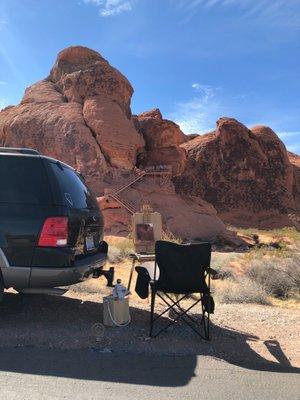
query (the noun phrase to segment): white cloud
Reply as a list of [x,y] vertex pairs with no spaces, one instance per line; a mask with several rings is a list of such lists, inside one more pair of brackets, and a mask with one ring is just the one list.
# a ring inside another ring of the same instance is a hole
[[129,11],[132,9],[132,5],[134,1],[135,0],[84,0],[84,3],[89,3],[94,5],[98,7],[99,9],[99,13],[102,17],[106,17],[118,15],[124,12]]
[[213,88],[212,86],[200,84],[198,83],[194,83],[193,82],[192,87],[196,92],[201,93],[204,98],[207,99],[211,98],[215,96],[215,92],[217,89],[218,88]]
[[0,81],[0,87],[2,85],[6,85],[6,82],[4,81]]
[[278,133],[278,136],[283,139],[289,138],[292,139],[297,139],[299,142],[299,146],[300,144],[300,131],[284,131],[286,132],[282,132]]
[[183,10],[191,16],[196,13],[200,7],[204,9],[211,10],[222,7],[238,9],[241,11],[241,18],[248,20],[259,20],[262,22],[291,27],[300,27],[300,13],[299,0],[223,0],[180,0],[180,7],[176,9]]
[[211,86],[193,82],[192,87],[196,93],[191,99],[185,102],[182,102],[175,104],[175,110],[170,114],[169,118],[174,120],[181,128],[186,133],[204,133],[213,130],[216,119],[220,116],[221,110],[220,104],[216,97],[218,89]]

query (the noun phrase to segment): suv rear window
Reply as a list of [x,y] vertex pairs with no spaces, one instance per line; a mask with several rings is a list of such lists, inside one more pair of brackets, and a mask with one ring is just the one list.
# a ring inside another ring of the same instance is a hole
[[91,192],[84,182],[83,178],[71,168],[59,162],[50,161],[51,168],[54,173],[59,185],[64,198],[64,203],[65,205],[80,209],[92,209],[97,207],[96,200]]
[[47,176],[42,162],[40,158],[36,158],[24,156],[0,155],[0,203],[30,204],[45,205],[49,205],[51,202],[51,194],[49,189]]

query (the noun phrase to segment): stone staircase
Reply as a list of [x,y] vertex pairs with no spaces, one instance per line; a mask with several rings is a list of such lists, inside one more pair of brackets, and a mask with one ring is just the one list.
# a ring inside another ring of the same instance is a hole
[[131,214],[138,212],[138,211],[135,205],[127,200],[126,198],[126,200],[118,194],[110,194],[109,196],[113,199],[115,200],[122,206]]
[[135,172],[136,176],[132,177],[125,183],[124,183],[119,187],[114,190],[114,192],[108,194],[108,196],[115,200],[131,214],[138,212],[138,210],[134,204],[127,199],[125,194],[126,190],[146,176],[152,176],[156,181],[158,178],[158,183],[161,185],[165,184],[170,178],[172,175],[172,169],[168,166],[161,166],[160,168],[152,166],[154,167],[148,167],[144,170],[139,172]]

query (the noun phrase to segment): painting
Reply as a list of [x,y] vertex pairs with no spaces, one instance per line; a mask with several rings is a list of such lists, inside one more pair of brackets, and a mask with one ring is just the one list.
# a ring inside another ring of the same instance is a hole
[[144,243],[154,242],[154,231],[153,224],[151,223],[141,223],[136,225],[136,233],[137,243],[141,244]]

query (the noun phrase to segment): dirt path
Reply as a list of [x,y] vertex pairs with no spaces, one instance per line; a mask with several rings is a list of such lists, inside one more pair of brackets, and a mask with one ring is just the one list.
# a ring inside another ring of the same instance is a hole
[[[118,351],[145,354],[186,355],[206,355],[238,365],[246,362],[250,365],[264,365],[264,368],[272,368],[277,365],[300,367],[300,359],[297,351],[300,347],[298,328],[300,321],[300,311],[293,309],[288,310],[279,307],[252,305],[217,305],[215,315],[212,316],[212,342],[206,342],[201,340],[183,324],[178,324],[164,334],[155,339],[148,339],[149,315],[148,301],[139,301],[133,296],[131,300],[131,309],[132,323],[124,328],[105,328],[103,332],[95,334],[93,325],[102,321],[102,297],[110,291],[98,282],[92,281],[74,287],[62,297],[39,295],[21,295],[11,292],[6,294],[5,301],[0,308],[0,347],[18,347],[29,346],[66,349],[79,348],[91,348],[101,352],[113,352]],[[91,293],[86,292],[88,286]],[[101,286],[102,292],[98,291]]]

